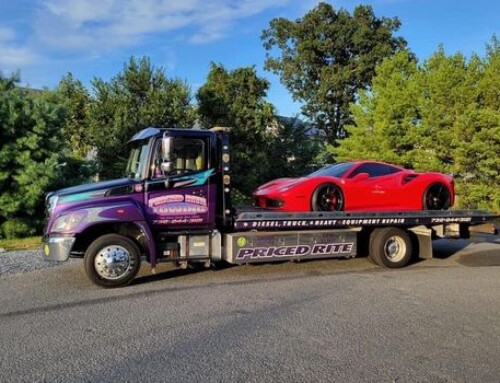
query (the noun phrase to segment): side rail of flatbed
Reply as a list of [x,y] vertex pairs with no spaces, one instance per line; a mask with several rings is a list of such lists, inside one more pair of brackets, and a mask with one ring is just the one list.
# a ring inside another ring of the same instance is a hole
[[354,226],[373,227],[381,227],[394,226],[398,227],[425,226],[432,226],[442,224],[452,224],[477,225],[486,223],[500,217],[500,216],[485,211],[477,210],[418,211],[392,212],[287,212],[261,211],[243,211],[236,212],[234,227],[236,231],[257,230],[281,230],[300,229],[307,230],[350,227]]
[[[295,233],[296,238],[289,239],[289,242],[295,242],[301,247],[304,241],[316,243],[319,233],[324,237],[327,232],[350,239],[344,243],[349,250],[345,256],[356,256],[364,245],[370,258],[377,264],[391,268],[398,268],[406,266],[414,256],[429,258],[433,258],[432,239],[439,238],[469,238],[471,227],[480,228],[485,232],[493,233],[494,227],[492,221],[500,216],[488,212],[476,210],[385,212],[304,212],[296,213],[250,210],[235,213],[234,233],[229,235],[230,248],[237,249],[229,260],[232,263],[240,263],[239,257],[246,262],[259,261],[259,254],[271,261],[271,254],[277,253],[278,243],[285,236]],[[239,248],[235,240],[239,239],[241,243],[254,242],[261,238],[273,238],[277,241],[271,246],[264,246]],[[342,249],[343,242],[338,240],[330,243],[332,250]],[[307,254],[303,258],[317,258],[318,254]],[[290,247],[282,251],[298,252],[294,247]],[[355,239],[348,233],[355,233]]]

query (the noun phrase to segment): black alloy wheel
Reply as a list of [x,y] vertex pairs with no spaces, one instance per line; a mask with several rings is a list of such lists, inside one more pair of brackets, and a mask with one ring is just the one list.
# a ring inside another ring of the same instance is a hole
[[329,183],[326,183],[319,186],[314,193],[312,201],[312,210],[317,211],[342,211],[344,208],[344,197],[341,189],[337,185]]
[[451,205],[451,194],[448,188],[444,184],[440,183],[433,183],[425,190],[423,201],[425,210],[447,210]]

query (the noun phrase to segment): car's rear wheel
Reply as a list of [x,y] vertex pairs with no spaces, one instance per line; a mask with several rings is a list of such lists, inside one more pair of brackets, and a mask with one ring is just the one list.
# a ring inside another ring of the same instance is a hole
[[344,208],[344,196],[342,190],[337,185],[330,183],[325,183],[318,186],[313,195],[312,202],[312,210],[317,211],[342,211]]
[[447,186],[441,183],[432,183],[426,190],[423,197],[423,204],[425,210],[447,210],[451,205],[451,194]]

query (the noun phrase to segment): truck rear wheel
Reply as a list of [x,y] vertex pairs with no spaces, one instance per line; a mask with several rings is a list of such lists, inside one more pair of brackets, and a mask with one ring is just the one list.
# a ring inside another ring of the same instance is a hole
[[86,274],[92,282],[101,287],[110,288],[124,286],[131,282],[138,272],[140,268],[140,251],[136,244],[130,239],[124,236],[116,234],[107,234],[96,239],[88,248],[84,257],[84,265]]
[[413,253],[412,242],[408,232],[399,228],[392,227],[375,229],[371,234],[369,246],[369,256],[374,263],[378,265],[390,268],[401,268],[406,266],[411,261]]

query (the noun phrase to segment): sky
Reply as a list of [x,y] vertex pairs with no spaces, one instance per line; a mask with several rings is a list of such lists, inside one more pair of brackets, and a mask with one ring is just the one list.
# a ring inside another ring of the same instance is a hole
[[[182,78],[190,85],[193,93],[205,82],[211,62],[222,64],[229,70],[240,67],[255,66],[259,75],[268,79],[271,84],[267,99],[276,106],[279,115],[292,116],[300,114],[300,104],[294,101],[277,76],[263,69],[266,53],[259,36],[273,18],[282,17],[292,20],[302,17],[319,2],[310,0],[0,0],[0,70],[6,77],[16,70],[20,71],[22,84],[35,88],[53,89],[68,71],[91,90],[90,81],[95,77],[108,81],[122,70],[132,55],[137,57],[148,56],[154,66],[164,68],[168,77]],[[336,9],[343,8],[351,12],[357,4],[368,4],[372,6],[377,17],[398,17],[403,24],[397,34],[407,40],[409,47],[422,62],[443,45],[448,55],[460,51],[469,57],[473,53],[484,55],[486,45],[495,33],[500,38],[500,0],[384,0],[360,1],[339,0],[329,1]]]

